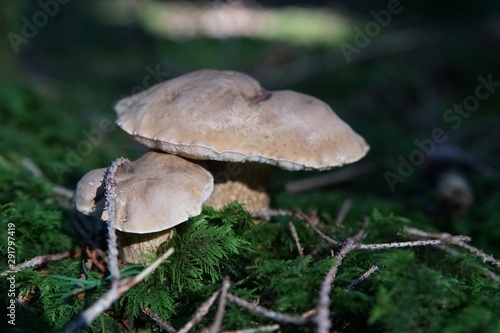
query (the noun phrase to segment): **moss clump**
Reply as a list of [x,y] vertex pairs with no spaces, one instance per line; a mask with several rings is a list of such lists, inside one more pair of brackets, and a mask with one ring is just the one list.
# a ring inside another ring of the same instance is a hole
[[0,229],[6,232],[0,240],[0,251],[2,255],[2,265],[6,264],[6,255],[8,251],[8,245],[7,230],[13,230],[9,235],[14,239],[15,257],[18,263],[36,256],[68,250],[71,244],[70,238],[63,232],[63,215],[56,202],[50,185],[41,179],[34,176],[20,165],[8,162],[0,156]]
[[[239,204],[233,203],[220,212],[206,207],[200,215],[179,226],[173,239],[161,247],[160,252],[173,245],[177,251],[144,281],[129,291],[109,310],[85,330],[91,332],[119,330],[122,322],[126,322],[129,329],[153,333],[158,327],[143,313],[147,309],[178,329],[189,320],[197,307],[219,289],[223,278],[229,276],[232,283],[229,292],[272,310],[292,314],[301,314],[315,308],[321,284],[326,273],[336,260],[330,255],[340,248],[329,245],[309,229],[304,222],[294,217],[277,217],[266,223],[252,224],[248,214]],[[347,332],[369,331],[374,332],[469,332],[474,331],[495,332],[500,324],[500,286],[491,279],[490,268],[475,257],[465,253],[447,254],[435,248],[417,248],[405,250],[354,251],[344,259],[334,283],[331,308],[333,328]],[[109,288],[109,276],[94,268],[87,270],[81,259],[72,259],[52,264],[41,270],[28,270],[18,273],[21,296],[32,295],[32,301],[19,314],[28,318],[42,318],[47,331],[61,329],[76,314],[89,306]],[[415,222],[395,215],[373,211],[364,242],[407,241],[397,233],[405,226],[414,226]],[[224,319],[224,329],[237,329],[274,324],[272,320],[254,314],[229,302]],[[323,230],[336,230],[337,239],[342,240],[356,232],[363,226],[354,218],[339,226],[335,226],[333,219],[319,219]],[[290,221],[295,224],[306,252],[304,257],[298,256],[288,225]],[[379,269],[367,279],[348,289],[352,283],[377,261]],[[314,326],[282,325],[282,332],[314,332]],[[136,265],[122,268],[122,276],[135,275],[144,266]],[[196,327],[200,328],[210,324],[214,317],[215,305]],[[150,260],[156,259],[156,254],[149,253]]]

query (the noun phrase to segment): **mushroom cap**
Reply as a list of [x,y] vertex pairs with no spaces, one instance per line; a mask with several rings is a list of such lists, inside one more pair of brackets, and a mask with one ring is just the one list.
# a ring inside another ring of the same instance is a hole
[[[157,232],[171,228],[185,221],[190,217],[201,214],[202,203],[209,197],[213,190],[213,178],[211,174],[201,167],[182,158],[162,153],[149,152],[134,162],[127,161],[118,167],[115,174],[116,188],[116,196],[114,200],[116,215],[115,225],[118,230],[125,232],[142,234]],[[100,170],[106,169],[100,169],[89,172],[78,184],[75,193],[75,207],[84,213],[80,208],[86,208],[93,203],[98,207],[103,205],[104,197],[94,197],[86,204],[76,204],[80,198],[91,198],[87,193],[90,187],[88,180],[100,176]],[[104,220],[108,219],[107,212],[95,208],[86,210],[86,212],[93,212]],[[79,194],[82,190],[86,194]]]
[[332,111],[328,105],[314,97],[291,91],[266,92],[256,80],[244,74],[231,71],[199,70],[156,85],[145,91],[118,101],[115,107],[118,117],[117,124],[136,140],[149,147],[189,158],[239,162],[252,161],[276,165],[289,170],[316,169],[322,170],[357,161],[365,155],[369,148],[364,139],[356,133]]

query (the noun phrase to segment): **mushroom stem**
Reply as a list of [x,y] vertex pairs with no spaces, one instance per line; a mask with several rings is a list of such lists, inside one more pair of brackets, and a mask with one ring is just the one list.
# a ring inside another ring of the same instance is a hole
[[269,207],[270,199],[268,193],[268,187],[272,166],[264,164],[248,162],[244,163],[212,161],[198,161],[192,160],[192,162],[197,163],[209,171],[214,176],[214,191],[204,204],[218,209],[222,208],[233,201],[237,201],[245,205],[245,209],[250,212],[255,212]]
[[174,229],[172,228],[163,231],[146,234],[129,233],[116,230],[117,240],[119,251],[120,261],[127,264],[145,263],[145,258],[142,254],[149,252],[155,252],[159,245],[171,239],[174,234]]

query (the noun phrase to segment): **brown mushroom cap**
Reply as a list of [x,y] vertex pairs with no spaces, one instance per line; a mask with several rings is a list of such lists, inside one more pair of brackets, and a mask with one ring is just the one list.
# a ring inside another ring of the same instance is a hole
[[201,70],[158,84],[143,92],[120,100],[115,106],[118,117],[117,123],[123,130],[148,147],[195,159],[204,159],[239,162],[252,161],[276,165],[289,170],[316,169],[321,170],[357,161],[365,155],[369,148],[365,141],[334,113],[328,105],[313,97],[292,91],[267,92],[253,78],[241,73],[229,71]]
[[[121,231],[141,234],[157,232],[170,228],[185,221],[190,217],[201,213],[202,203],[209,197],[213,190],[213,178],[211,174],[200,166],[173,155],[153,152],[149,152],[134,162],[127,162],[117,168],[115,175],[117,195],[115,199],[116,219],[116,228]],[[97,193],[92,188],[104,174],[101,170],[106,169],[99,169],[90,172],[78,183],[74,200],[76,208],[84,213],[88,212],[98,214],[97,209],[88,207],[93,203],[99,205],[100,201],[98,197],[91,198],[90,193]],[[101,211],[103,220],[107,220],[107,213]],[[80,198],[84,198],[89,202],[82,204]],[[94,185],[89,186],[89,179]],[[85,206],[85,212],[80,208]]]

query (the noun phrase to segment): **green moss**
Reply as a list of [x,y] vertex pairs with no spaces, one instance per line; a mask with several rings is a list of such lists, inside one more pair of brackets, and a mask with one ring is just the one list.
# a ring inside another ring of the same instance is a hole
[[[2,264],[6,263],[5,259],[9,247],[15,247],[15,258],[18,263],[36,256],[64,251],[70,249],[71,239],[62,232],[63,224],[62,213],[57,206],[50,186],[40,178],[36,178],[20,165],[11,163],[5,160],[0,155],[0,228],[5,231],[4,237],[0,237],[0,252],[5,256],[2,256]],[[7,237],[7,229],[12,241],[10,246]]]
[[370,315],[370,323],[378,322],[383,324],[387,332],[397,332],[401,331],[416,332],[420,330],[427,332],[443,332],[443,327],[447,328],[446,332],[472,332],[493,331],[500,324],[498,307],[500,286],[487,278],[483,275],[479,275],[477,269],[468,268],[471,276],[442,272],[460,268],[461,263],[446,258],[438,259],[439,253],[430,253],[425,260],[437,260],[441,263],[435,267],[430,267],[412,252],[404,250],[393,253],[385,257],[383,272],[379,275],[385,275],[378,288],[376,295],[376,300]]

